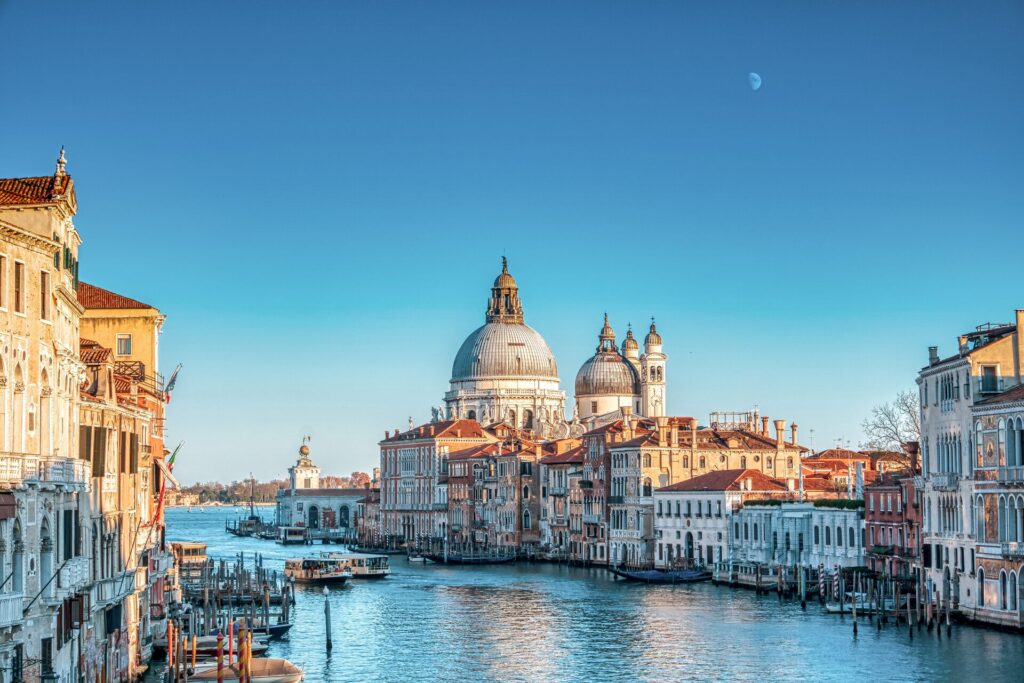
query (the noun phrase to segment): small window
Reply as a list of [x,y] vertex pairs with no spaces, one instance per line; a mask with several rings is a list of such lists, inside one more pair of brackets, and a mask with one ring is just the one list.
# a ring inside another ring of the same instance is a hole
[[132,353],[132,338],[130,334],[118,334],[116,340],[117,347],[116,352],[118,356],[130,356]]
[[50,274],[45,271],[40,271],[40,316],[42,320],[50,320]]
[[598,410],[598,402],[596,401],[591,401],[591,412],[592,414],[596,414]]
[[19,262],[15,262],[14,279],[14,310],[18,313],[24,313],[24,264]]

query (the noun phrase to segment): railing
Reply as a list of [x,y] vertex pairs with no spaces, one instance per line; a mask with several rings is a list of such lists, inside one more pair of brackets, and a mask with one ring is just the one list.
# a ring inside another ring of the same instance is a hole
[[1024,543],[1016,541],[1011,542],[1003,542],[1001,545],[1001,554],[1005,557],[1013,557],[1015,558],[1024,557]]
[[931,475],[932,486],[934,490],[956,490],[958,483],[958,475],[951,473],[938,473]]
[[583,522],[589,524],[599,524],[603,521],[601,514],[597,513],[584,513],[582,516]]
[[1020,466],[1004,466],[998,468],[997,475],[997,480],[1006,483],[1019,483],[1024,482],[1024,467]]
[[118,602],[135,589],[135,583],[134,570],[123,572],[112,577],[98,581],[95,585],[95,604],[101,604],[106,603],[110,604]]
[[20,592],[14,593],[0,593],[0,628],[8,627],[23,622],[24,593]]
[[579,480],[579,489],[593,489],[593,480]]
[[608,505],[619,505],[624,504],[625,500],[625,496],[608,496]]
[[0,482],[16,486],[26,481],[32,481],[71,484],[88,484],[88,462],[79,459],[8,452],[2,452],[0,456]]
[[564,485],[551,485],[548,490],[549,495],[554,496],[564,496],[567,490]]
[[566,525],[566,516],[559,516],[557,515],[551,518],[551,525],[556,526],[562,526]]
[[65,563],[54,585],[58,586],[55,596],[58,600],[77,592],[89,583],[90,579],[89,557],[81,556],[72,559]]

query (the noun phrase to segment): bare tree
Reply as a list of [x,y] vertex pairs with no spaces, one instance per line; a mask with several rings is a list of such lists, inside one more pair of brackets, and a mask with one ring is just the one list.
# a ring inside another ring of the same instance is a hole
[[864,449],[902,453],[904,444],[912,441],[919,442],[921,437],[920,418],[920,407],[917,391],[903,391],[898,393],[895,400],[872,408],[871,415],[861,423],[866,439],[862,445]]

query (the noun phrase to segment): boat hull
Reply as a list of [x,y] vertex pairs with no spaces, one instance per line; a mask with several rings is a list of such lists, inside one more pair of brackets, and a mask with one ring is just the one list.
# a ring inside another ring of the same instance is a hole
[[609,567],[609,571],[615,575],[626,580],[645,583],[663,583],[674,584],[697,583],[711,580],[713,576],[711,572],[690,570],[683,570],[679,571],[654,569],[648,570],[625,570]]

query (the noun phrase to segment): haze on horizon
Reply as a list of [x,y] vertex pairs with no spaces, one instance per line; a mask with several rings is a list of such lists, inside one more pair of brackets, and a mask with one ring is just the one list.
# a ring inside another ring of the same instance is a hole
[[168,444],[187,441],[175,468],[182,481],[283,477],[306,433],[325,474],[371,469],[384,431],[427,420],[446,389],[455,352],[482,320],[488,292],[504,253],[521,289],[526,319],[551,345],[569,401],[576,369],[593,353],[605,311],[621,340],[628,322],[641,332],[653,314],[666,341],[669,413],[706,419],[711,410],[750,410],[800,423],[801,440],[818,448],[862,440],[859,424],[872,407],[911,387],[931,344],[950,354],[957,335],[983,322],[1010,320],[1024,302],[1020,276],[1024,247],[1024,90],[1017,75],[1024,64],[1024,6],[1009,1],[976,6],[915,3],[873,7],[794,3],[691,7],[676,3],[430,3],[282,5],[268,2],[155,5],[0,2],[0,41],[8,55],[34,55],[0,110],[0,174],[6,177],[49,174],[62,144],[78,191],[82,278],[159,307],[168,317],[161,345],[162,371],[185,364],[168,415]]

